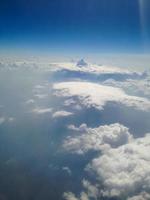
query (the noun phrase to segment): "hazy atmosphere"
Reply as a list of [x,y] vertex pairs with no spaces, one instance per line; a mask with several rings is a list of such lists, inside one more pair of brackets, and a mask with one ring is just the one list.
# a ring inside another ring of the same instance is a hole
[[150,4],[149,0],[62,0],[1,0],[0,5],[0,200],[150,200],[150,75]]

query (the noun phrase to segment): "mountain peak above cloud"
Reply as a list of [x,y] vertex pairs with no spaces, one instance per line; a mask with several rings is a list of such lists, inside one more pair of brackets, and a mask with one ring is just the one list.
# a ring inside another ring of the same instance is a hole
[[89,66],[87,65],[89,64],[85,62],[84,59],[82,59],[78,61],[76,65],[76,66],[81,67]]

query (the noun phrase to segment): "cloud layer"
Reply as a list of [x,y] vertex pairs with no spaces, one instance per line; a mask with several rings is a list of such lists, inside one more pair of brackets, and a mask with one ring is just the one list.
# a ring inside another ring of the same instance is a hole
[[131,193],[134,191],[136,193],[139,189],[144,190],[150,190],[150,156],[148,152],[150,151],[150,134],[147,134],[145,137],[137,139],[129,143],[119,147],[115,149],[110,149],[101,156],[98,158],[94,159],[89,167],[90,168],[94,171],[95,171],[98,177],[98,179],[103,180],[103,183],[106,189],[105,193],[111,196],[120,195]]
[[52,114],[53,119],[54,118],[58,118],[65,117],[73,115],[73,113],[63,110],[59,110],[61,111],[57,111]]
[[116,124],[101,126],[97,128],[89,128],[84,124],[77,128],[70,126],[70,129],[76,130],[78,133],[74,136],[68,136],[66,140],[65,140],[62,147],[71,152],[82,154],[83,154],[91,150],[93,150],[97,151],[102,150],[106,148],[111,148],[109,147],[115,148],[121,145],[128,143],[132,138],[129,132],[128,133],[128,128],[124,127],[124,126],[117,123]]
[[54,84],[53,89],[57,91],[55,94],[59,96],[68,97],[77,97],[80,101],[80,103],[87,107],[94,107],[100,110],[102,110],[108,101],[109,102],[113,102],[122,104],[126,106],[135,108],[141,110],[146,110],[144,111],[150,110],[150,102],[148,99],[140,97],[127,95],[122,89],[116,87],[106,86],[94,83],[88,82],[60,82],[62,83],[58,83]]
[[[133,138],[132,135],[127,128],[120,124],[111,124],[92,129],[87,127],[86,125],[81,125],[78,129],[74,126],[69,126],[70,129],[77,132],[74,136],[67,137],[62,146],[69,152],[78,153],[82,154],[94,150],[102,152],[88,164],[85,169],[88,172],[92,173],[96,179],[96,181],[99,186],[91,185],[97,192],[98,189],[97,197],[119,197],[123,196],[127,198],[132,200],[145,200],[149,199],[150,183],[150,157],[149,153],[150,149],[150,134],[146,134],[144,137],[138,138]],[[71,200],[72,197],[78,199],[82,199],[81,197],[77,198],[71,193],[66,193],[66,199]],[[86,191],[87,199],[90,198]]]

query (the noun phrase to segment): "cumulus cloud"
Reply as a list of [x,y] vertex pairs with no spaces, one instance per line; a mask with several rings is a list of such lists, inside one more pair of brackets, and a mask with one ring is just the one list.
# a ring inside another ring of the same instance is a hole
[[98,195],[99,197],[99,191],[97,185],[92,185],[88,180],[84,179],[83,179],[82,183],[84,188],[85,189],[88,196],[89,197],[91,197],[95,199],[97,198]]
[[150,77],[148,77],[143,79],[137,80],[129,79],[125,81],[116,81],[112,79],[109,79],[103,82],[104,85],[110,86],[123,88],[125,90],[135,95],[139,95],[144,96],[148,98],[150,98]]
[[73,114],[74,113],[63,110],[59,110],[61,111],[57,111],[52,114],[52,117],[55,118],[65,117],[73,115]]
[[[9,58],[11,59],[8,59],[0,63],[0,70],[12,70],[10,71],[15,70],[15,71],[18,70],[27,70],[32,71],[30,70],[35,71],[35,70],[38,71],[43,71],[41,72],[45,71],[48,72],[46,71],[51,71],[51,65],[48,60],[46,62],[46,60],[44,61],[41,57],[39,60],[37,57],[36,59],[32,59],[32,61],[28,59],[19,58],[15,59]],[[37,63],[37,58],[38,60],[38,61]]]
[[31,111],[36,114],[40,114],[51,113],[52,112],[52,108],[36,108]]
[[[109,125],[101,126],[97,128],[88,128],[86,124],[82,124],[79,128],[72,125],[68,127],[70,130],[75,131],[75,134],[67,137],[62,146],[69,152],[78,153],[85,153],[90,150],[94,150],[102,152],[96,157],[92,159],[90,163],[85,167],[85,171],[90,173],[96,181],[95,185],[91,184],[88,180],[83,180],[83,185],[85,190],[80,193],[86,194],[87,198],[97,199],[102,197],[120,197],[124,196],[127,200],[148,200],[150,196],[149,192],[150,190],[150,153],[149,155],[150,147],[150,134],[146,134],[144,137],[138,138],[133,138],[128,129],[128,128],[120,124],[113,124]],[[68,200],[72,198],[81,199],[81,195],[77,198],[74,194],[69,192],[65,196]]]
[[99,180],[103,181],[104,189],[105,187],[104,194],[107,196],[114,196],[127,195],[131,193],[136,193],[140,191],[150,190],[150,154],[148,153],[150,150],[150,134],[146,134],[145,137],[136,139],[124,145],[120,146],[116,148],[115,149],[111,148],[107,151],[105,151],[103,155],[93,160],[89,166],[86,168],[89,170],[93,170],[96,174],[97,180]]
[[89,73],[98,75],[99,74],[117,74],[132,75],[136,73],[137,74],[141,75],[142,74],[134,71],[131,71],[124,68],[115,67],[110,66],[102,65],[93,64],[85,62],[82,58],[81,60],[76,63],[75,62],[61,63],[55,63],[53,64],[54,68],[53,71],[66,70],[76,72]]
[[94,81],[92,82],[99,81],[103,81],[108,79],[111,78],[115,80],[122,81],[129,79],[143,79],[144,76],[145,78],[147,74],[145,73],[130,71],[125,68],[121,68],[108,66],[92,64],[91,63],[87,63],[83,60],[78,61],[80,62],[74,63],[55,63],[55,69],[51,70],[53,71],[53,76],[62,81],[64,79],[85,80]]
[[150,198],[150,194],[146,193],[147,192],[143,192],[140,194],[129,198],[126,200],[149,200]]
[[88,200],[93,199],[93,200],[95,199],[96,200],[99,195],[99,191],[96,185],[92,185],[89,181],[84,179],[82,182],[83,187],[83,191],[81,191],[79,196],[77,197],[74,193],[70,192],[65,192],[64,195],[63,195],[66,200]]
[[41,85],[37,85],[33,88],[34,96],[35,97],[39,99],[44,99],[48,97],[49,91],[49,83],[47,81],[43,81]]
[[65,192],[63,196],[66,200],[81,200],[75,196],[76,195],[71,192]]
[[69,151],[80,154],[83,154],[89,151],[90,150],[94,150],[96,151],[111,147],[114,148],[127,143],[132,139],[132,137],[128,131],[128,128],[124,127],[124,126],[117,123],[115,124],[108,125],[97,127],[99,128],[89,128],[85,125],[87,124],[83,124],[78,128],[74,127],[73,125],[68,127],[71,129],[78,132],[79,133],[74,136],[68,136],[65,140],[63,144],[63,148]]
[[35,103],[35,100],[34,99],[30,99],[26,101],[26,104],[31,104]]
[[70,176],[72,173],[72,172],[70,168],[66,166],[65,166],[61,168],[63,169],[61,170],[66,171]]
[[90,200],[87,194],[88,193],[82,192],[81,192],[79,197],[76,197],[75,194],[74,194],[71,192],[65,192],[67,193],[63,193],[65,194],[63,195],[66,200]]
[[103,109],[107,102],[113,102],[120,103],[124,105],[129,107],[133,107],[140,110],[144,110],[145,111],[150,110],[150,102],[148,99],[140,97],[127,95],[122,89],[116,87],[106,86],[94,83],[88,82],[64,82],[60,83],[57,83],[53,85],[53,89],[55,90],[55,95],[60,96],[71,98],[72,97],[78,97],[80,103],[87,107],[94,107],[101,110]]

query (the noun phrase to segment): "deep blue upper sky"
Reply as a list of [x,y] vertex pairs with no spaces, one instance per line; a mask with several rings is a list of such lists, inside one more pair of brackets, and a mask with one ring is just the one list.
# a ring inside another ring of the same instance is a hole
[[[135,53],[144,51],[146,45],[146,51],[149,51],[150,37],[150,21],[147,21],[150,17],[149,11],[150,7],[150,0],[0,0],[0,38],[1,48],[10,48],[14,47],[21,48],[25,47],[35,49],[50,49],[56,51],[76,51],[99,52],[123,52],[128,53],[133,52]],[[139,1],[143,1],[143,8],[139,8]]]

